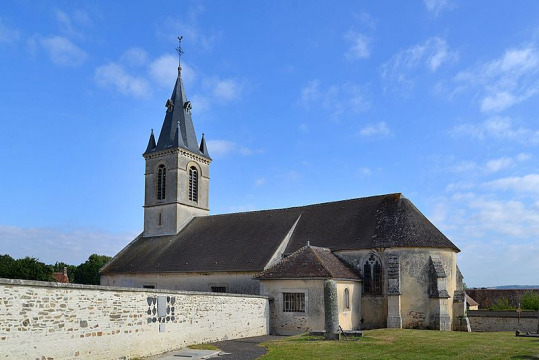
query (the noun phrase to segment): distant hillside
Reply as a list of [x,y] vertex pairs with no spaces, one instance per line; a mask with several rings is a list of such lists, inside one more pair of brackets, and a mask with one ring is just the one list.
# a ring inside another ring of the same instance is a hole
[[492,288],[494,289],[498,289],[502,290],[507,289],[539,289],[539,285],[504,285],[502,286],[497,286]]

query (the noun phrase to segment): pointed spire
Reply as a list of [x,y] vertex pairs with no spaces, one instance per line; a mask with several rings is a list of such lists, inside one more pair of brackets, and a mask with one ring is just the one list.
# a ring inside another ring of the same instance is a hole
[[173,142],[172,145],[172,147],[185,147],[183,140],[181,136],[180,122],[178,120]]
[[210,158],[206,144],[205,138],[203,132],[199,149],[202,154],[209,158]]
[[146,149],[145,153],[147,153],[151,151],[156,148],[156,143],[153,131],[153,129],[151,129],[151,134],[149,140],[148,145]]
[[[152,151],[158,151],[175,147],[180,147],[188,150],[196,154],[209,158],[206,151],[201,150],[202,142],[200,148],[196,135],[191,116],[191,104],[187,99],[181,74],[181,66],[178,66],[178,74],[175,85],[170,98],[167,100],[165,105],[167,109],[165,115],[164,121],[158,139],[157,144]],[[181,43],[182,37],[178,37],[179,43],[177,50],[180,59],[183,52],[181,48]]]

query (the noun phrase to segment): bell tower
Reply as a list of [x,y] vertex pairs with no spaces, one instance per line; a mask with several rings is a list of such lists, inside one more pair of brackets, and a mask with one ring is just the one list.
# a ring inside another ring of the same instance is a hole
[[[211,161],[203,134],[200,143],[198,143],[191,116],[191,104],[186,98],[185,91],[181,75],[182,66],[179,62],[177,79],[171,97],[166,102],[166,111],[164,120],[157,143],[152,130],[147,148],[143,155],[146,163],[145,174],[144,237],[176,234],[195,216],[208,216],[209,166]],[[182,37],[178,37],[180,44],[177,49],[180,59],[183,52],[180,46]]]

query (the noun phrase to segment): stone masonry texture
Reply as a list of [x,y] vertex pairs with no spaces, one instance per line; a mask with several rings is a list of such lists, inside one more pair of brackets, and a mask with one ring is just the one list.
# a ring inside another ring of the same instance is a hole
[[184,347],[192,344],[263,335],[268,334],[268,299],[261,296],[189,292],[152,289],[139,289],[52,283],[32,281],[0,279],[0,358],[11,359],[127,359],[152,355]]

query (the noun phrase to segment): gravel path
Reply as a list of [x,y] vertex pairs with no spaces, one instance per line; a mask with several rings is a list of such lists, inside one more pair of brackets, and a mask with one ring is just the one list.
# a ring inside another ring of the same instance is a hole
[[267,336],[262,336],[246,338],[216,342],[211,344],[225,352],[230,354],[226,355],[222,355],[218,357],[219,359],[236,360],[253,360],[263,355],[267,352],[266,348],[259,346],[260,343],[278,339],[283,339],[283,336],[265,335]]

